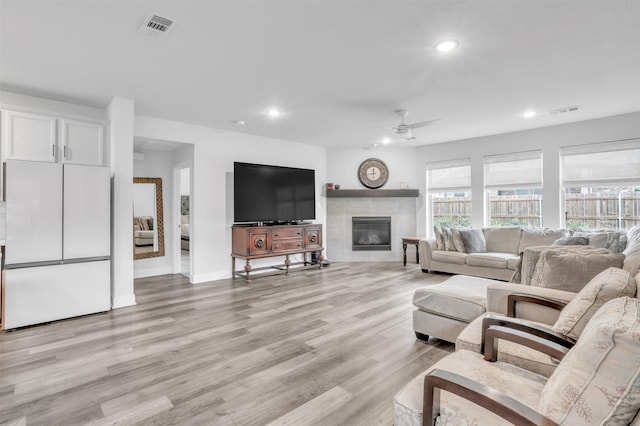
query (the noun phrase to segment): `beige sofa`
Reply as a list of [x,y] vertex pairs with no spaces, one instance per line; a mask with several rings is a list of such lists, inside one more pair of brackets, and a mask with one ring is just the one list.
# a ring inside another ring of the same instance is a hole
[[491,227],[482,229],[482,233],[486,242],[486,253],[468,253],[462,248],[449,246],[449,251],[439,247],[435,238],[424,239],[419,242],[420,258],[420,264],[423,271],[428,272],[442,272],[509,281],[513,275],[519,260],[519,254],[523,252],[525,248],[533,246],[547,246],[566,235],[566,231],[562,229],[534,229],[515,227]]
[[[413,327],[417,338],[424,340],[434,337],[453,342],[469,323],[486,312],[506,313],[508,295],[514,293],[554,299],[564,303],[570,301],[581,288],[600,272],[610,267],[622,268],[634,275],[640,267],[640,251],[615,254],[606,249],[600,249],[588,246],[548,246],[544,248],[533,246],[525,249],[522,266],[522,284],[508,283],[490,279],[461,275],[456,275],[441,283],[416,289],[413,299]],[[526,303],[520,310],[519,315],[527,319],[551,323],[557,318],[558,313],[555,309],[540,307],[531,307]],[[536,263],[534,268],[528,262]],[[530,252],[536,256],[529,256]]]
[[152,246],[154,243],[154,218],[150,216],[135,216],[134,219],[134,244],[139,247],[146,246]]

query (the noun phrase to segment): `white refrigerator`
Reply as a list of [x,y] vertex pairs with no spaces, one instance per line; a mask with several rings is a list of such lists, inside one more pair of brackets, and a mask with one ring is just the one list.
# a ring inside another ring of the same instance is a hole
[[6,231],[3,328],[8,329],[110,310],[110,258],[111,244],[110,235],[111,185],[109,167],[100,167],[16,160],[7,160],[5,167]]

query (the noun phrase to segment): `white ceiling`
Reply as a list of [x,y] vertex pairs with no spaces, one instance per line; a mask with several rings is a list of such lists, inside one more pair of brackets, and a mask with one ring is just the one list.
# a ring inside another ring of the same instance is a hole
[[[440,118],[439,123],[413,131],[418,140],[403,143],[414,146],[596,118],[640,110],[640,1],[526,0],[421,1],[155,1],[0,1],[0,89],[105,108],[113,96],[135,99],[135,113],[316,145],[365,147],[394,132],[370,127],[398,125],[397,108],[410,109],[409,122]],[[137,30],[149,11],[178,21],[174,31],[164,40],[141,35]],[[448,55],[434,51],[433,43],[448,37],[459,39],[460,47]],[[268,120],[263,113],[270,106],[278,106],[287,112],[282,120]],[[581,111],[552,116],[543,112],[579,104]],[[530,108],[544,113],[528,121],[519,114]],[[245,120],[244,127],[231,122],[235,120]]]

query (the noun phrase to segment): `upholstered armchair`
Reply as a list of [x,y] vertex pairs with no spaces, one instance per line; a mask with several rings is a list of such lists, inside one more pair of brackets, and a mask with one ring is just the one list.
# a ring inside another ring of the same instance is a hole
[[[466,349],[475,352],[482,353],[485,346],[485,332],[492,326],[502,326],[526,332],[553,342],[567,348],[571,348],[580,336],[586,324],[604,303],[615,298],[627,296],[636,296],[640,273],[635,278],[627,271],[617,268],[608,268],[598,274],[585,285],[571,301],[567,302],[537,295],[512,293],[507,296],[507,316],[494,313],[486,314],[473,321],[461,332],[456,341],[456,350]],[[529,370],[535,373],[548,377],[552,374],[558,363],[557,359],[543,352],[509,341],[501,341],[498,359]],[[558,310],[559,314],[555,322],[548,323],[517,318],[519,309],[532,304]]]
[[[463,349],[452,353],[412,380],[394,398],[394,426],[421,425],[501,425],[506,424],[529,425],[628,424],[639,421],[640,399],[640,299],[627,297],[613,299],[603,305],[587,323],[572,349],[526,332],[511,328],[493,325],[487,329],[484,356]],[[559,360],[557,367],[549,378],[501,361],[496,361],[497,341],[511,341],[534,348]]]

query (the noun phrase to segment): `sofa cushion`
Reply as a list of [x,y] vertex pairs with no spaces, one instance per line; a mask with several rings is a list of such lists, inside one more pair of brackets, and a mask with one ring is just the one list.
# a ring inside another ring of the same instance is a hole
[[584,246],[589,244],[589,239],[585,237],[581,237],[567,236],[569,237],[564,237],[557,240],[552,243],[553,246],[569,246],[580,245]]
[[588,323],[576,344],[564,358],[546,383],[541,395],[539,408],[541,413],[557,423],[566,425],[587,424],[627,424],[631,422],[640,408],[640,300],[626,297],[612,300],[604,304]]
[[640,225],[637,225],[628,230],[627,235],[627,245],[623,252],[626,256],[630,256],[630,255],[640,251]]
[[[517,262],[520,257],[507,253],[495,253],[492,252],[488,253],[471,253],[466,256],[466,264],[472,266],[507,269],[509,260]],[[516,264],[512,262],[512,266]]]
[[459,231],[462,239],[464,243],[466,253],[487,253],[486,243],[483,231],[478,228],[470,228],[468,229],[460,229]]
[[523,251],[521,262],[521,278],[520,283],[524,285],[531,285],[532,278],[539,259],[543,251],[548,250],[552,250],[556,252],[577,253],[595,253],[606,254],[611,253],[606,249],[596,248],[589,246],[535,246],[533,247],[529,247]]
[[491,227],[482,229],[485,237],[487,252],[494,252],[518,254],[518,246],[519,246],[522,229],[519,227]]
[[462,253],[455,251],[451,251],[437,250],[432,253],[432,260],[447,263],[453,264],[464,265],[466,262],[467,253]]
[[460,321],[469,322],[484,313],[486,309],[486,289],[488,284],[495,281],[487,279],[460,275],[456,275],[441,283],[416,289],[413,298],[413,305],[423,311],[458,320]]
[[518,248],[516,254],[522,253],[527,247],[550,245],[560,238],[564,237],[567,232],[563,229],[559,229],[543,228],[539,229],[523,228],[522,231]]
[[[505,340],[498,340],[498,360],[520,367],[532,372],[548,377],[552,374],[559,362],[551,357],[529,347]],[[473,352],[481,353],[482,327],[482,322],[487,313],[485,313],[471,322],[458,336],[455,343],[455,351],[466,350]],[[530,321],[532,323],[541,326],[549,328],[546,324]]]
[[636,293],[636,282],[632,275],[628,272],[617,268],[608,268],[595,276],[561,311],[558,319],[553,327],[555,331],[576,339],[580,336],[587,323],[601,306],[605,303],[615,298],[627,296],[634,296]]
[[[427,370],[417,376],[398,392],[394,398],[394,426],[422,426],[424,376],[434,369],[449,371],[487,385],[519,401],[529,407],[535,409],[540,393],[544,386],[545,378],[541,376],[500,361],[493,363],[485,362],[481,355],[463,350],[450,354],[439,361]],[[441,392],[440,415],[436,423],[440,425],[490,425],[494,426],[511,425],[505,420],[477,405],[447,392]]]
[[588,246],[568,246],[566,247],[553,247],[543,250],[533,272],[530,285],[535,286],[578,292],[594,277],[602,271],[610,267],[622,268],[624,255],[611,253],[607,254],[590,252]]

